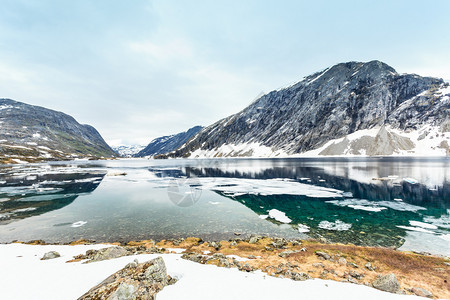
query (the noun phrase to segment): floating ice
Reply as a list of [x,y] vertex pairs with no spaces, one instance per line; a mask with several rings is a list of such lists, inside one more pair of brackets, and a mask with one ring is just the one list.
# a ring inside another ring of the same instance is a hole
[[285,213],[280,211],[276,209],[271,209],[269,212],[269,217],[278,221],[282,223],[290,223],[292,220],[285,215]]
[[413,226],[429,229],[438,229],[438,227],[434,225],[422,222],[416,221],[409,221],[410,225]]
[[338,206],[344,207],[346,206],[354,209],[375,212],[379,212],[386,209],[386,207],[382,207],[378,206],[376,202],[372,202],[364,199],[347,199],[343,200],[338,200],[326,201],[327,203],[331,203]]
[[396,201],[397,202],[391,201],[370,201],[365,199],[361,199],[351,198],[353,199],[335,200],[326,201],[327,203],[331,203],[341,207],[347,206],[356,209],[369,211],[378,212],[387,208],[390,208],[399,211],[405,211],[416,212],[419,210],[426,210],[426,208],[402,202]]
[[388,208],[384,207],[371,206],[353,205],[348,205],[348,207],[359,210],[362,210],[374,212],[379,212]]
[[223,178],[219,177],[209,178],[199,178],[202,188],[229,194],[236,196],[244,194],[267,195],[299,195],[316,198],[342,198],[343,191],[339,190],[306,184],[290,180],[280,179],[254,179],[232,178]]
[[216,202],[210,201],[208,203],[213,205],[217,205],[221,203],[220,202]]
[[334,221],[336,222],[322,221],[320,222],[318,226],[320,228],[329,230],[340,231],[344,231],[349,230],[352,226],[351,224],[345,223],[339,220]]
[[86,224],[88,222],[86,221],[79,221],[74,223],[70,226],[73,227],[80,227]]
[[268,215],[259,215],[259,218],[262,219],[266,219],[270,216]]
[[420,227],[403,226],[397,225],[396,227],[407,230],[416,231],[425,233],[429,233],[433,234],[434,232],[428,230]]
[[298,224],[298,231],[301,233],[306,233],[310,231],[309,226],[302,224]]
[[424,221],[432,224],[441,228],[443,228],[450,229],[450,209],[447,209],[447,214],[445,215],[443,215],[438,218],[430,216],[424,217]]
[[36,207],[31,207],[27,208],[17,209],[10,212],[14,213],[18,213],[23,212],[33,211],[37,209]]
[[419,210],[426,210],[426,208],[419,206],[413,205],[402,202],[382,201],[378,201],[380,202],[375,202],[381,206],[387,207],[396,210],[401,211],[405,211],[416,212]]

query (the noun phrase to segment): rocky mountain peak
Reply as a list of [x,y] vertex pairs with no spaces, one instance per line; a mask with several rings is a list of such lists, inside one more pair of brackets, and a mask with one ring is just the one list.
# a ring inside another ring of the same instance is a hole
[[[424,77],[413,74],[400,74],[393,68],[382,62],[375,60],[368,62],[351,62],[341,63],[306,77],[298,83],[283,89],[274,91],[262,96],[240,112],[205,128],[190,141],[173,154],[176,156],[189,156],[194,152],[200,155],[218,155],[225,147],[229,156],[245,155],[252,156],[263,148],[264,155],[277,153],[294,154],[303,153],[321,147],[328,141],[346,136],[355,132],[385,126],[390,128],[411,131],[417,130],[427,124],[431,126],[441,126],[449,116],[449,99],[446,95],[444,80],[436,78]],[[395,135],[381,134],[380,137],[391,137]],[[399,150],[410,149],[411,144],[407,143],[409,147],[404,147]],[[247,147],[236,145],[253,145]],[[372,152],[367,149],[366,153]]]

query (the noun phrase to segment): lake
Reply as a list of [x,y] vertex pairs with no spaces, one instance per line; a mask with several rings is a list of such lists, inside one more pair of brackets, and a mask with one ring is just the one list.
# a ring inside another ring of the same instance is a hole
[[162,160],[126,159],[111,161],[79,161],[0,166],[0,242],[25,241],[41,239],[47,242],[67,242],[83,238],[100,242],[171,238],[195,236],[205,239],[226,239],[248,237],[253,234],[295,238],[315,238],[335,242],[374,246],[380,246],[450,255],[450,158],[369,158],[213,159],[190,160],[186,159]]

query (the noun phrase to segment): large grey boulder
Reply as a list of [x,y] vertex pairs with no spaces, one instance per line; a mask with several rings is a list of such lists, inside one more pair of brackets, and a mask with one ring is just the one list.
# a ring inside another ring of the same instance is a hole
[[380,290],[389,292],[394,293],[398,292],[400,289],[400,285],[395,275],[391,273],[380,277],[375,280],[372,284],[373,287]]
[[155,299],[157,293],[163,289],[169,282],[174,283],[174,279],[167,275],[167,270],[163,259],[159,257],[152,260],[139,264],[135,262],[129,264],[124,268],[112,275],[80,297],[79,300],[128,300],[134,299],[151,300]]

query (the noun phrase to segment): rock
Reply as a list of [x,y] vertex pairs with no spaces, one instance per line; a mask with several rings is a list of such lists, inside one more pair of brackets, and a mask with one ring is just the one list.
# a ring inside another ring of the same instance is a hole
[[239,270],[243,271],[250,272],[254,270],[253,266],[252,268],[248,263],[245,263],[244,265],[239,268]]
[[182,260],[183,259],[189,260],[194,262],[201,263],[206,261],[207,256],[202,255],[195,253],[186,253],[181,256]]
[[376,267],[374,266],[369,262],[365,264],[365,268],[371,271],[375,271]]
[[252,237],[249,239],[249,243],[252,244],[256,244],[258,241],[259,240],[258,237]]
[[248,257],[246,258],[251,259],[257,259],[257,257],[253,255],[248,255]]
[[394,293],[398,292],[400,289],[400,285],[397,280],[396,276],[391,273],[386,275],[378,277],[376,280],[372,282],[372,286],[375,288],[380,290],[389,292]]
[[216,251],[220,249],[221,245],[219,241],[219,243],[214,241],[213,242],[209,242],[208,244],[210,248],[211,247],[215,248]]
[[284,258],[292,254],[293,254],[301,252],[301,250],[288,250],[283,252],[282,252],[278,254],[278,256]]
[[354,278],[360,280],[363,276],[364,278],[364,274],[359,273],[355,271],[351,270],[349,273],[350,276]]
[[297,246],[302,244],[302,242],[298,240],[292,240],[291,242],[292,246]]
[[60,254],[58,252],[54,251],[50,251],[50,252],[45,253],[41,259],[42,260],[47,260],[56,258],[60,257]]
[[348,262],[347,265],[348,266],[355,268],[359,268],[359,266],[352,262]]
[[230,241],[230,247],[236,247],[237,246],[237,242],[236,241],[232,241],[231,243]]
[[347,263],[346,259],[342,257],[340,257],[338,261],[339,264],[342,265],[346,265]]
[[124,248],[117,246],[113,246],[115,247],[110,247],[101,249],[95,252],[95,253],[92,258],[89,262],[93,262],[98,261],[107,260],[133,254]]
[[175,284],[178,280],[177,278],[171,277],[169,274],[167,277],[167,285],[171,285]]
[[450,266],[450,262],[444,262],[445,265]]
[[184,240],[184,238],[181,238],[173,240],[173,244],[176,246],[180,245]]
[[314,253],[320,258],[326,260],[330,260],[331,258],[332,257],[328,254],[324,252],[318,251]]
[[156,294],[166,286],[170,280],[173,284],[173,278],[167,276],[167,272],[165,264],[162,258],[159,257],[152,260],[139,264],[135,267],[126,267],[108,277],[102,282],[94,287],[78,299],[81,300],[87,300],[96,299],[100,300],[149,299],[155,299]]
[[269,244],[271,246],[276,249],[284,249],[286,248],[286,244],[287,244],[286,240],[281,238],[275,238],[273,242]]
[[139,263],[137,259],[134,260],[134,261],[127,264],[124,268],[135,268],[137,267]]
[[421,297],[425,297],[432,298],[433,296],[434,295],[430,292],[422,288],[418,287],[413,287],[411,290],[414,294]]
[[296,281],[304,281],[312,278],[311,277],[311,276],[305,273],[301,272],[297,273],[298,272],[291,272],[291,279],[295,280]]
[[356,284],[358,284],[358,281],[357,281],[353,278],[350,276],[348,276],[346,281]]
[[313,263],[312,266],[317,268],[322,267],[320,268],[325,268],[324,264],[320,263]]

